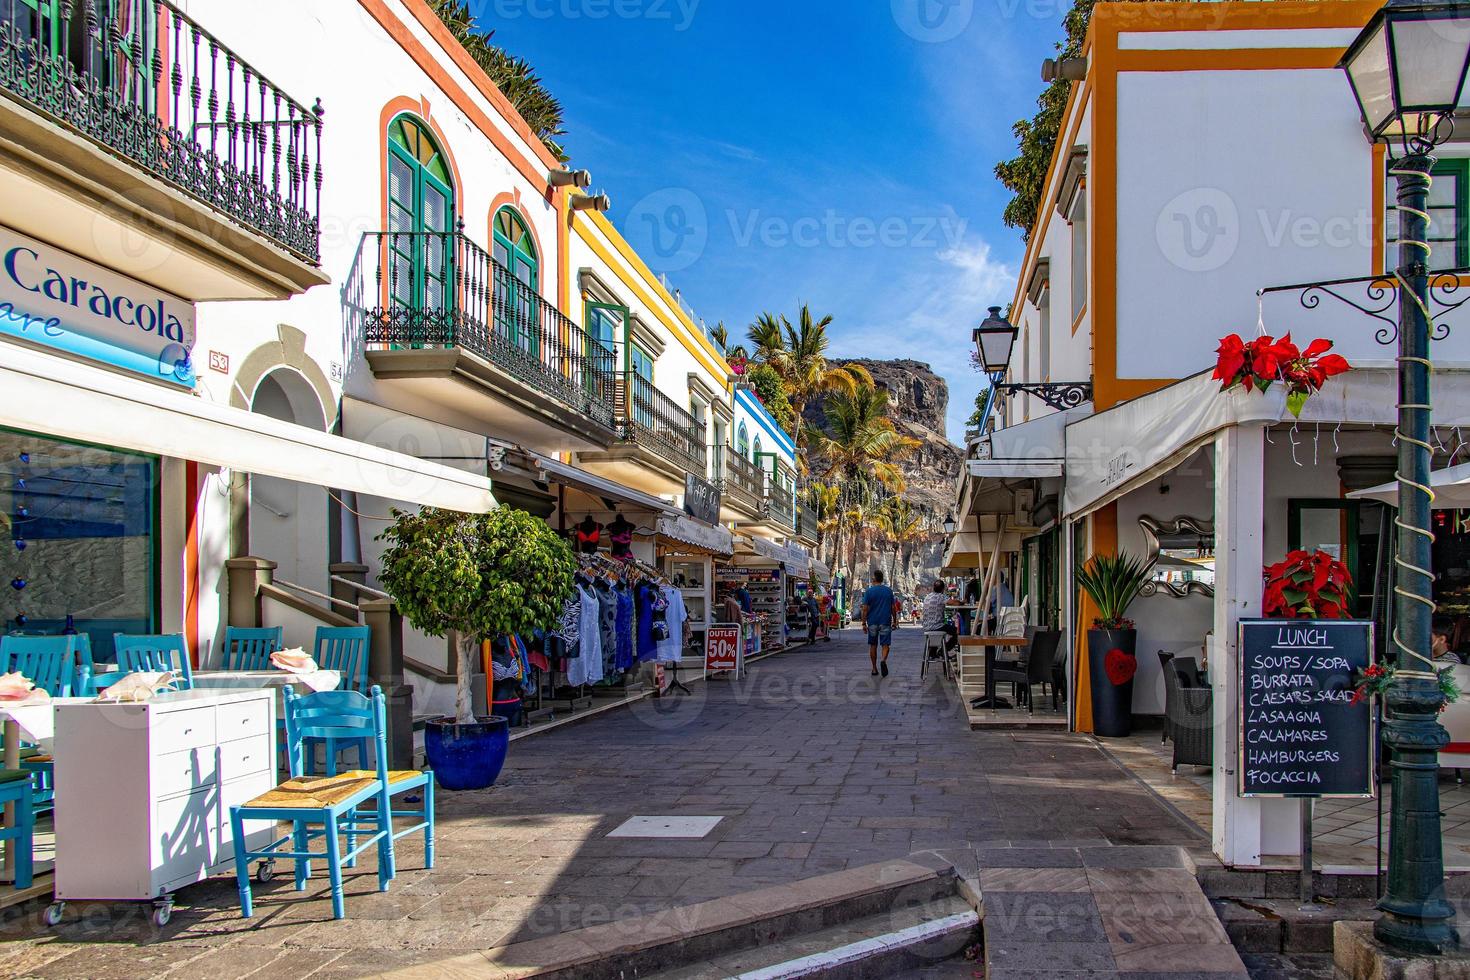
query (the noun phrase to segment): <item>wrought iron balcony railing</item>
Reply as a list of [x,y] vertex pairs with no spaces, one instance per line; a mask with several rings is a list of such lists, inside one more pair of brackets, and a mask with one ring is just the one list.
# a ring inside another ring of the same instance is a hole
[[707,472],[707,451],[704,425],[646,379],[632,372],[626,372],[622,377],[622,390],[618,398],[620,431],[624,440],[646,446],[676,463],[687,472],[702,476]]
[[369,349],[460,348],[484,358],[531,387],[609,429],[614,429],[617,380],[614,355],[462,233],[378,232],[365,235],[355,278],[363,295],[354,303],[362,309],[363,339]]
[[796,531],[802,536],[813,540],[817,539],[819,531],[819,521],[817,508],[803,492],[797,503],[797,516]]
[[322,110],[319,101],[310,109],[289,96],[167,0],[0,0],[0,94],[22,102],[313,264],[319,262]]
[[765,475],[757,465],[738,453],[732,446],[717,447],[717,480],[724,496],[751,511],[759,511],[764,504]]
[[778,477],[773,477],[767,481],[767,517],[782,527],[796,531],[795,497],[789,485]]

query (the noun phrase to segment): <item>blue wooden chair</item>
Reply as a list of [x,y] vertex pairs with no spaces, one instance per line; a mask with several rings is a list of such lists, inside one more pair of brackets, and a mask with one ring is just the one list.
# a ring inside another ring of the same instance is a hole
[[0,636],[0,673],[20,672],[37,687],[44,690],[53,697],[70,696],[77,666],[80,637],[75,635],[51,636],[8,636]]
[[[87,638],[79,635],[41,636],[6,635],[0,638],[0,673],[19,672],[53,698],[70,696],[77,676],[79,652]],[[52,757],[33,747],[22,748],[20,767],[33,777],[32,803],[37,813],[53,809],[54,793],[54,767]]]
[[[367,672],[371,635],[371,628],[365,625],[354,627],[316,627],[312,657],[320,668],[339,671],[342,679],[338,689],[362,692],[367,689]],[[329,740],[325,742],[326,764],[328,774],[337,772],[337,754],[356,747],[358,768],[366,767],[367,756],[367,739],[356,739],[339,745],[337,740]],[[322,744],[318,739],[307,743],[307,760],[314,760],[316,746]]]
[[33,883],[33,835],[35,815],[31,774],[24,770],[0,769],[0,805],[14,803],[16,816],[14,826],[0,827],[0,841],[6,841],[5,847],[15,850],[15,889],[22,890],[30,887]]
[[[394,832],[393,836],[396,840],[420,830],[424,831],[425,853],[425,868],[433,869],[435,853],[434,779],[432,770],[390,770],[387,774],[390,799],[420,789],[422,805],[419,809],[391,809],[391,817],[413,818],[415,822]],[[288,734],[288,765],[293,776],[303,776],[312,759],[309,746],[303,744],[298,755],[291,754]],[[326,757],[327,777],[337,777],[336,756],[330,753]],[[289,686],[283,689],[283,696],[286,702],[298,701],[303,697]],[[340,774],[344,776],[369,777],[374,774],[370,771],[359,769]],[[404,803],[415,802],[411,796]]]
[[278,626],[263,628],[226,627],[223,646],[222,670],[261,670],[270,669],[270,654],[283,649],[283,628]]
[[[386,891],[395,873],[392,824],[387,772],[385,703],[381,690],[375,685],[367,696],[354,691],[331,691],[286,698],[284,707],[291,778],[248,803],[230,808],[236,871],[243,918],[253,916],[253,899],[249,863],[253,858],[268,863],[278,859],[294,860],[296,890],[305,891],[313,858],[327,859],[334,919],[345,918],[342,878],[343,865],[352,866],[358,854],[370,847],[377,846],[379,891]],[[376,771],[362,771],[322,777],[303,776],[305,739],[370,739],[376,743]],[[244,827],[246,821],[291,822],[291,833],[277,838],[263,850],[249,850]],[[311,840],[325,840],[325,851],[310,851]],[[373,811],[359,811],[360,806],[372,800]],[[342,837],[348,838],[344,853]]]
[[181,689],[193,689],[192,667],[182,634],[136,635],[118,633],[113,636],[118,670],[128,673],[174,671],[182,675],[177,687]]

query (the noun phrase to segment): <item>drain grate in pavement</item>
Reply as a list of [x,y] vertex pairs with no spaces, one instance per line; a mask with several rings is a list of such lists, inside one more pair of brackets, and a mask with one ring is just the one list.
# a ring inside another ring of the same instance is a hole
[[667,838],[698,839],[707,836],[721,820],[721,816],[634,816],[607,834],[611,838],[643,838],[652,839]]

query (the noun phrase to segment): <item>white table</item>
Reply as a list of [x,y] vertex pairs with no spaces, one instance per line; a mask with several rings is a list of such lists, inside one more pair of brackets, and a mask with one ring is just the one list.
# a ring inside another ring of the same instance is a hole
[[231,690],[260,689],[292,687],[302,694],[337,689],[341,683],[341,671],[321,669],[307,673],[297,673],[276,669],[260,670],[202,670],[193,672],[194,688],[199,689],[222,689]]
[[[26,705],[10,704],[0,705],[0,718],[3,722],[3,767],[7,769],[20,769],[20,743],[22,735],[39,746],[42,752],[49,753],[53,750],[54,728],[54,708],[57,703],[84,703],[91,698],[58,698],[44,703]],[[13,846],[6,846],[0,878],[7,882],[15,881],[15,850]],[[4,806],[4,826],[12,826],[16,817],[14,803]]]

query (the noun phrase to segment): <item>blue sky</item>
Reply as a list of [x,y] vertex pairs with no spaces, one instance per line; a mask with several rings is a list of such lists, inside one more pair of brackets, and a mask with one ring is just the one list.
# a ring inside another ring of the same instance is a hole
[[930,363],[950,384],[949,436],[958,441],[981,382],[969,365],[970,331],[989,305],[1009,302],[1023,248],[1019,235],[999,220],[1008,195],[993,177],[993,164],[1013,153],[1012,122],[1033,113],[1040,88],[1039,66],[1060,36],[1065,0],[469,0],[483,27],[495,28],[497,42],[532,62],[566,109],[567,151],[612,197],[611,218],[657,272],[665,272],[694,311],[711,324],[723,319],[736,337],[764,309],[793,315],[803,301],[834,317],[834,352],[843,356],[909,357]]

